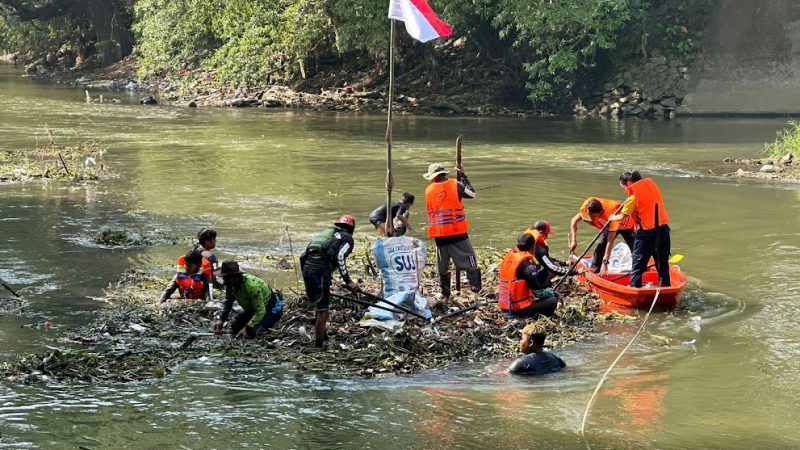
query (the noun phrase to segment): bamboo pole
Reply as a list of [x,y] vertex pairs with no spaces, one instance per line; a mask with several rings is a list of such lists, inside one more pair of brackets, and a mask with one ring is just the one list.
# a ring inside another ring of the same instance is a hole
[[387,214],[385,226],[386,236],[392,236],[393,232],[393,223],[391,199],[391,195],[394,184],[392,172],[392,129],[393,107],[394,83],[394,59],[395,37],[395,20],[391,18],[389,53],[389,77],[388,100],[387,125],[385,138],[387,146],[386,177],[386,202]]

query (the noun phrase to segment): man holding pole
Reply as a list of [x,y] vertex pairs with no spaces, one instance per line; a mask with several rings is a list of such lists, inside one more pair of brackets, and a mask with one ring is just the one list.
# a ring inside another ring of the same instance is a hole
[[471,290],[477,293],[481,288],[481,273],[478,267],[474,250],[469,240],[468,227],[462,199],[475,199],[475,192],[460,163],[456,164],[457,180],[448,178],[448,173],[443,164],[435,163],[430,165],[427,172],[423,177],[431,182],[425,191],[425,200],[428,219],[428,237],[434,239],[437,249],[437,269],[439,274],[442,296],[447,300],[451,294],[451,283],[450,260],[452,259],[457,270],[466,270]]

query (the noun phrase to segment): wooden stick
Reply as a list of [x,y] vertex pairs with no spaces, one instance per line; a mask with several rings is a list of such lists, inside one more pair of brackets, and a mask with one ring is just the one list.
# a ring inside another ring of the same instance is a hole
[[64,169],[69,177],[72,178],[72,174],[70,172],[68,167],[63,158],[63,157],[59,151],[58,155],[59,159],[60,159]]
[[458,315],[471,311],[480,307],[488,305],[490,302],[487,301],[466,307],[438,317],[435,319],[433,323],[437,323],[445,319]]
[[[462,161],[462,147],[463,135],[459,135],[456,140],[456,166],[457,170],[461,167]],[[460,292],[461,288],[461,271],[456,266],[455,271],[455,290]],[[458,173],[456,176],[458,177]]]
[[0,285],[1,285],[14,295],[17,298],[21,298],[19,294],[15,292],[12,288],[1,279],[0,280]]
[[362,294],[371,299],[377,303],[385,303],[391,305],[396,308],[402,311],[420,318],[425,319],[425,317],[418,313],[402,305],[394,304],[391,303],[382,298],[367,292],[361,290],[361,294]]

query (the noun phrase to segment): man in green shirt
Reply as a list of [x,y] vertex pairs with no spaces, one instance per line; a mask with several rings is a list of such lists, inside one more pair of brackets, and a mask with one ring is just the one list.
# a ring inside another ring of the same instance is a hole
[[253,338],[275,325],[281,317],[283,312],[282,301],[275,291],[263,280],[253,275],[244,273],[236,261],[223,261],[218,275],[223,278],[226,291],[226,297],[220,317],[213,325],[214,332],[220,332],[228,318],[235,300],[244,309],[231,322],[231,335],[237,338]]

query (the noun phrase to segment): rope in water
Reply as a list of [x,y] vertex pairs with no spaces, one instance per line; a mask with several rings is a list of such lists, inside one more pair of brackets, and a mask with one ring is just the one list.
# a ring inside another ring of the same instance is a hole
[[657,290],[651,305],[642,323],[637,331],[625,348],[618,355],[605,372],[598,383],[586,406],[582,420],[580,432],[581,432],[581,436],[585,438],[585,426],[592,405],[600,389],[610,372],[633,343],[644,328],[655,305],[660,294],[660,288]]

